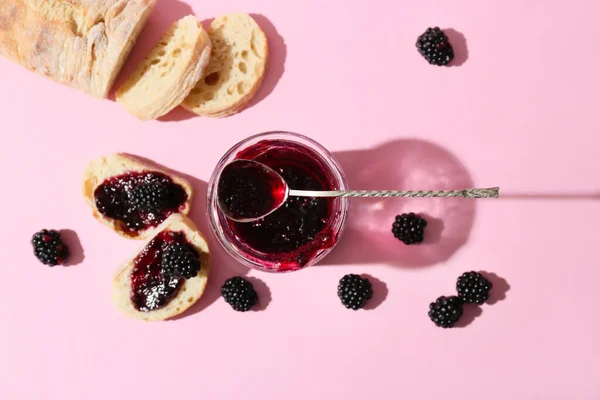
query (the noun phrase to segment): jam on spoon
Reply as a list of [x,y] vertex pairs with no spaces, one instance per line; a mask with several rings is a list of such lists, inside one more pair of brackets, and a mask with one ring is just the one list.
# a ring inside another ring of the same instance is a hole
[[265,217],[283,205],[287,199],[289,190],[285,181],[279,174],[267,166],[251,160],[236,160],[225,166],[221,174],[217,191],[217,198],[221,209],[229,219],[239,222],[249,222]]

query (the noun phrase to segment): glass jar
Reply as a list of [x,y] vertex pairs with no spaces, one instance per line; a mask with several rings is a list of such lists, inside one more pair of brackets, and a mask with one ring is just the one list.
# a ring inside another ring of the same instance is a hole
[[278,171],[284,178],[291,189],[326,190],[347,190],[347,183],[345,175],[334,156],[320,144],[305,136],[288,132],[268,132],[249,137],[233,146],[219,161],[209,181],[207,196],[207,211],[211,227],[219,242],[232,257],[248,267],[269,272],[291,272],[311,266],[323,259],[338,242],[345,229],[349,207],[349,198],[314,198],[290,196],[281,208],[261,220],[253,222],[241,223],[228,220],[218,206],[217,191],[220,175],[226,165],[234,160],[241,159],[248,159],[260,162]]

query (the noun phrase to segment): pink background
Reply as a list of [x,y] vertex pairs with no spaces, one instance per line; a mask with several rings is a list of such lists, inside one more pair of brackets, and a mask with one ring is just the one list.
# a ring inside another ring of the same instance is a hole
[[[235,10],[254,13],[269,36],[273,58],[265,83],[254,106],[229,119],[192,118],[180,109],[160,121],[140,123],[112,101],[100,101],[48,81],[5,60],[0,60],[2,125],[0,168],[3,172],[1,194],[2,302],[0,308],[0,398],[9,399],[326,399],[600,399],[598,284],[600,273],[597,226],[600,221],[599,92],[600,3],[591,0],[417,1],[187,1],[160,1],[130,61],[139,60],[170,22],[192,11],[202,20]],[[122,239],[93,219],[80,194],[82,170],[91,158],[120,150],[141,155],[193,177],[198,195],[191,215],[207,233],[204,200],[205,184],[220,156],[233,144],[251,134],[280,128],[312,136],[338,155],[354,188],[452,188],[467,185],[502,187],[502,200],[399,200],[354,202],[350,226],[339,247],[322,264],[291,275],[272,275],[248,270],[227,257],[211,236],[214,272],[204,297],[184,318],[162,323],[142,323],[124,318],[109,299],[113,271],[139,244]],[[428,303],[443,294],[452,294],[456,276],[467,270],[489,271],[495,287],[491,304],[469,309],[461,327],[450,330],[437,329],[427,317]],[[76,266],[47,268],[35,260],[28,240],[40,228],[66,229]],[[416,37],[431,24],[450,29],[459,67],[431,67],[416,53]],[[238,274],[252,276],[263,301],[260,312],[236,313],[217,296],[224,279]],[[345,273],[370,274],[377,293],[368,310],[353,312],[343,308],[336,296],[337,281]],[[426,213],[431,220],[427,243],[407,249],[388,233],[394,215],[407,211]]]

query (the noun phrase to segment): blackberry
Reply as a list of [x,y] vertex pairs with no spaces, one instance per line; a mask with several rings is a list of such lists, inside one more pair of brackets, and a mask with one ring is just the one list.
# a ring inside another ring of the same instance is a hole
[[428,314],[430,318],[438,327],[447,328],[452,328],[456,322],[458,322],[463,313],[463,304],[460,298],[456,296],[441,296],[434,302],[430,304]]
[[492,287],[492,285],[482,274],[472,271],[463,273],[457,280],[456,287],[458,295],[463,302],[481,305],[489,298],[489,293]]
[[438,27],[429,28],[417,39],[416,46],[419,52],[431,65],[444,66],[449,64],[454,59],[454,51],[445,33]]
[[201,263],[197,255],[190,251],[188,247],[179,243],[172,243],[164,251],[161,263],[161,273],[172,277],[189,279],[197,275],[201,268]]
[[159,212],[168,206],[170,194],[167,187],[159,183],[150,183],[137,186],[131,193],[131,202],[133,206],[142,211],[150,213],[157,213]]
[[31,242],[34,248],[34,254],[44,265],[54,266],[65,263],[69,257],[69,248],[62,240],[58,231],[44,229],[33,235]]
[[355,274],[347,274],[339,280],[338,289],[338,296],[345,307],[349,309],[357,310],[364,307],[366,303],[373,296],[372,285],[368,279]]
[[221,286],[221,294],[225,301],[236,311],[245,312],[251,309],[258,301],[258,296],[252,284],[252,283],[241,277],[237,276],[229,279]]
[[407,245],[423,242],[424,235],[424,229],[427,225],[427,221],[421,217],[411,212],[412,213],[407,213],[396,216],[395,220],[392,226],[392,232],[395,237]]

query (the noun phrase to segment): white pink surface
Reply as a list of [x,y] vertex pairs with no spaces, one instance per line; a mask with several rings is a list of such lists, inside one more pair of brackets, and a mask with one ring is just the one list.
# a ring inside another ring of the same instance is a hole
[[[161,0],[132,58],[138,61],[172,21],[192,11],[202,20],[235,10],[255,13],[269,36],[273,58],[264,87],[253,107],[229,119],[192,118],[180,109],[158,122],[140,123],[112,101],[103,102],[47,81],[5,60],[0,60],[2,125],[0,144],[1,194],[2,301],[0,308],[0,399],[161,399],[165,398],[238,399],[596,399],[600,398],[598,287],[600,272],[597,250],[600,217],[598,80],[600,3],[593,1],[485,1],[447,0],[409,2],[226,0],[211,2]],[[211,237],[214,268],[207,292],[190,314],[176,321],[148,324],[126,319],[112,306],[109,296],[112,272],[139,244],[122,239],[93,219],[81,196],[81,173],[87,161],[101,154],[123,151],[144,156],[195,178],[197,197],[192,216],[207,231],[204,192],[214,164],[231,145],[251,134],[271,130],[289,130],[309,135],[337,154],[355,188],[452,188],[466,185],[501,186],[501,200],[437,200],[355,201],[349,230],[337,249],[320,265],[286,276],[246,270],[227,256]],[[441,294],[452,294],[456,277],[468,269],[494,272],[494,300],[478,313],[469,312],[463,328],[442,331],[427,318],[428,303]],[[32,255],[29,237],[40,228],[66,229],[78,265],[51,269],[38,263]],[[432,25],[451,29],[460,65],[444,69],[427,65],[413,45],[420,32]],[[261,312],[235,313],[217,295],[223,280],[237,274],[252,276],[266,305]],[[336,296],[337,281],[345,273],[366,273],[375,278],[377,295],[368,311],[344,310]],[[394,214],[409,210],[428,214],[433,221],[428,244],[405,248],[388,233]]]

